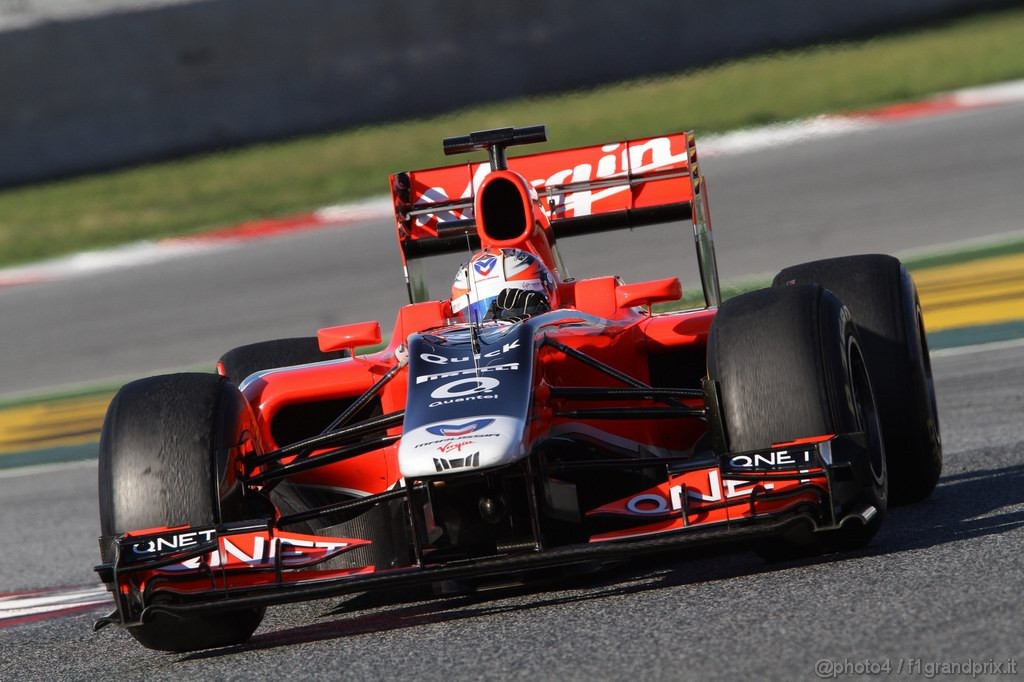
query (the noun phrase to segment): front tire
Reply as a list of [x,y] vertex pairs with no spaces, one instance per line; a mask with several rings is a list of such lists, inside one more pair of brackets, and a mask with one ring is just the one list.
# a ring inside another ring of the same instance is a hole
[[[126,385],[118,392],[109,406],[101,435],[99,457],[99,500],[102,534],[109,537],[133,530],[182,525],[201,526],[246,519],[247,501],[241,486],[234,477],[231,455],[233,449],[256,436],[250,409],[238,390],[224,378],[213,374],[185,373],[141,379]],[[128,628],[131,635],[146,648],[167,651],[186,651],[230,645],[246,641],[259,626],[265,609],[250,608],[209,615],[181,618],[160,614],[143,624]]]
[[763,289],[733,298],[722,305],[711,327],[708,345],[708,377],[718,383],[720,402],[720,425],[728,453],[762,449],[781,442],[819,435],[864,432],[867,436],[872,476],[857,503],[876,510],[866,524],[853,521],[836,530],[810,533],[803,531],[754,546],[764,558],[777,559],[829,551],[846,551],[865,546],[879,530],[887,507],[887,481],[885,459],[877,413],[864,358],[850,314],[834,295],[817,285],[800,285],[792,287]]
[[941,435],[929,355],[920,304],[913,279],[897,258],[885,255],[857,255],[809,262],[784,269],[774,278],[773,285],[816,283],[833,292],[850,310],[862,344],[880,413],[890,478],[891,501],[895,504],[910,503],[926,499],[936,486],[942,467]]

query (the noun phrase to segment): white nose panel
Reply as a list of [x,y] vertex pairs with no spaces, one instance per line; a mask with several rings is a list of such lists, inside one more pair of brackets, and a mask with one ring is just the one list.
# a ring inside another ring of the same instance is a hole
[[448,473],[459,473],[471,469],[484,469],[508,464],[523,458],[526,453],[523,444],[523,423],[516,419],[503,416],[475,416],[468,418],[432,423],[404,434],[398,452],[400,470],[404,478],[434,477]]

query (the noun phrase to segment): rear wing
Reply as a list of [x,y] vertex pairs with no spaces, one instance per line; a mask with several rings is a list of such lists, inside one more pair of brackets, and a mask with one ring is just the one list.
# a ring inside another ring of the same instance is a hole
[[[693,132],[687,132],[508,158],[508,169],[521,175],[536,189],[538,202],[549,219],[554,239],[563,237],[691,219],[706,304],[717,307],[720,297],[705,184],[699,169]],[[417,258],[431,255],[479,248],[473,212],[475,193],[491,168],[488,162],[475,162],[401,173],[390,176],[398,235],[412,302],[417,302],[414,272],[409,271]]]

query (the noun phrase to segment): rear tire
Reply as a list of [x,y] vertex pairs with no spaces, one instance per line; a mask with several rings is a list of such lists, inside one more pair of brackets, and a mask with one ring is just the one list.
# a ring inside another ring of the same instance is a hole
[[320,350],[317,337],[297,337],[263,341],[234,348],[223,355],[217,363],[218,373],[229,378],[235,385],[240,385],[250,375],[265,370],[343,358],[349,356],[347,351],[324,352]]
[[[211,374],[187,373],[146,378],[127,384],[117,393],[108,409],[101,434],[99,457],[99,500],[102,534],[108,537],[134,530],[186,524],[200,526],[245,519],[247,508],[241,485],[235,480],[230,450],[256,434],[250,409],[238,390],[222,377]],[[265,609],[250,608],[215,614],[182,618],[159,614],[142,625],[129,628],[131,635],[146,648],[167,651],[186,651],[237,644],[246,641],[260,624]]]
[[769,560],[833,551],[846,551],[865,546],[879,530],[886,511],[887,493],[885,460],[878,419],[865,361],[850,314],[833,294],[816,285],[764,289],[737,296],[722,305],[712,325],[708,345],[708,376],[718,383],[722,431],[728,453],[767,448],[776,443],[818,435],[866,432],[874,481],[863,490],[862,501],[875,507],[876,512],[867,524],[851,522],[836,530],[811,533],[809,528],[796,530],[792,535],[759,543],[753,549]]
[[816,283],[833,292],[851,312],[861,341],[881,419],[889,472],[891,501],[895,504],[916,502],[928,497],[936,485],[942,470],[941,435],[928,349],[919,300],[913,280],[897,258],[885,255],[858,255],[810,262],[784,269],[774,278],[773,285]]

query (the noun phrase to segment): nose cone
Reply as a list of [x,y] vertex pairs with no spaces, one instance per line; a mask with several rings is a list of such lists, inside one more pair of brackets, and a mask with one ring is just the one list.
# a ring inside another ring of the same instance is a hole
[[514,418],[503,416],[485,416],[431,423],[403,435],[398,454],[400,470],[403,477],[409,478],[434,477],[448,473],[454,474],[474,469],[483,469],[510,464],[526,455],[523,443],[524,422]]

